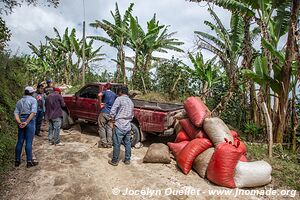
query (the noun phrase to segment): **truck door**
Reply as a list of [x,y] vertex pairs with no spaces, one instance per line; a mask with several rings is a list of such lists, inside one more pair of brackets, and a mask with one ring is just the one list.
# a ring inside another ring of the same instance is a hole
[[86,119],[94,121],[97,120],[99,112],[98,97],[99,90],[99,86],[95,85],[85,86],[82,90],[79,91],[77,99],[76,104],[77,113],[76,114],[78,118]]

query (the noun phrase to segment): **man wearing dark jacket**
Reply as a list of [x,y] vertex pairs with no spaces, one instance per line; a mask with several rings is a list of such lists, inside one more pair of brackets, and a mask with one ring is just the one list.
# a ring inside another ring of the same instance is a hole
[[37,86],[37,90],[34,94],[34,97],[37,101],[38,106],[37,106],[36,123],[36,127],[35,134],[36,136],[40,136],[40,132],[41,126],[45,111],[45,106],[46,96],[44,92],[44,88],[42,84],[40,84]]
[[45,119],[50,121],[49,122],[49,126],[48,135],[49,143],[52,145],[63,146],[63,145],[60,141],[60,130],[62,121],[63,113],[62,108],[66,106],[65,105],[64,101],[61,95],[61,90],[58,88],[54,88],[54,93],[49,94],[46,99],[46,105],[45,103],[46,108]]

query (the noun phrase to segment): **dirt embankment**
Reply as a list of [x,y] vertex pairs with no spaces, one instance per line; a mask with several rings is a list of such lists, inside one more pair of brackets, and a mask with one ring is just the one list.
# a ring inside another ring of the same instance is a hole
[[[34,147],[34,154],[40,163],[37,167],[27,169],[25,165],[24,155],[22,165],[13,171],[7,176],[7,182],[0,195],[0,199],[18,200],[16,199],[29,200],[87,200],[120,199],[232,199],[234,195],[212,195],[208,193],[212,190],[221,190],[226,188],[214,186],[207,181],[201,178],[193,171],[186,176],[177,168],[175,160],[169,165],[161,164],[143,164],[142,160],[147,150],[147,142],[141,149],[132,149],[132,163],[128,166],[121,162],[117,167],[110,166],[107,162],[110,158],[112,153],[112,149],[98,149],[97,144],[99,139],[95,127],[86,126],[81,132],[79,128],[68,131],[61,132],[61,139],[65,146],[58,147],[49,145],[47,139],[47,131],[42,132],[43,136],[35,138]],[[251,196],[239,196],[238,199],[259,199],[259,197]],[[121,155],[121,159],[124,158],[124,148],[122,148]]]

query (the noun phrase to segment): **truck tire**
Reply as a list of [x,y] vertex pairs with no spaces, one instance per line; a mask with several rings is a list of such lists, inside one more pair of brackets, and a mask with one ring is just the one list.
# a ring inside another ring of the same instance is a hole
[[65,130],[72,128],[71,127],[71,125],[69,120],[69,116],[67,112],[63,110],[62,127],[61,125],[61,128]]
[[133,123],[131,123],[131,128],[132,126],[131,133],[131,144],[132,148],[134,146],[139,142],[140,142],[140,133],[139,129],[137,125]]

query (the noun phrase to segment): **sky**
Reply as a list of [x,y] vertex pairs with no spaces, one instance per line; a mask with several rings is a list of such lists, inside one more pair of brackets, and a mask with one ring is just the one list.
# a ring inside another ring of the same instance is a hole
[[[181,48],[186,51],[195,51],[194,43],[195,39],[194,31],[203,31],[211,33],[211,30],[202,23],[206,20],[211,20],[210,16],[208,12],[206,3],[194,3],[183,0],[119,0],[115,1],[95,0],[85,0],[83,5],[83,0],[61,0],[58,8],[42,6],[37,7],[24,5],[15,9],[13,13],[4,17],[5,20],[12,34],[11,40],[8,45],[13,54],[30,54],[30,50],[27,45],[27,41],[37,45],[42,41],[44,44],[46,35],[52,37],[56,36],[52,27],[56,27],[62,35],[67,26],[69,29],[76,28],[78,38],[82,38],[82,22],[84,18],[84,6],[85,8],[86,35],[100,35],[105,36],[104,32],[89,26],[92,21],[106,19],[112,22],[112,18],[110,11],[114,11],[116,1],[122,15],[132,1],[135,4],[133,10],[133,16],[137,16],[142,27],[146,29],[146,22],[150,20],[155,13],[161,24],[170,25],[170,31],[178,32],[174,37],[185,43]],[[95,41],[95,48],[103,45],[102,52],[106,54],[106,59],[99,64],[104,69],[111,71],[115,71],[115,64],[111,59],[116,59],[116,50],[103,43]],[[214,6],[214,10],[222,20],[226,27],[229,27],[230,19],[231,16],[229,12]],[[185,53],[170,52],[166,54],[157,54],[155,55],[170,59],[173,55],[178,58],[182,59],[185,63],[190,64]],[[203,52],[205,60],[213,56],[208,52]],[[134,53],[126,48],[126,56],[130,56]]]

